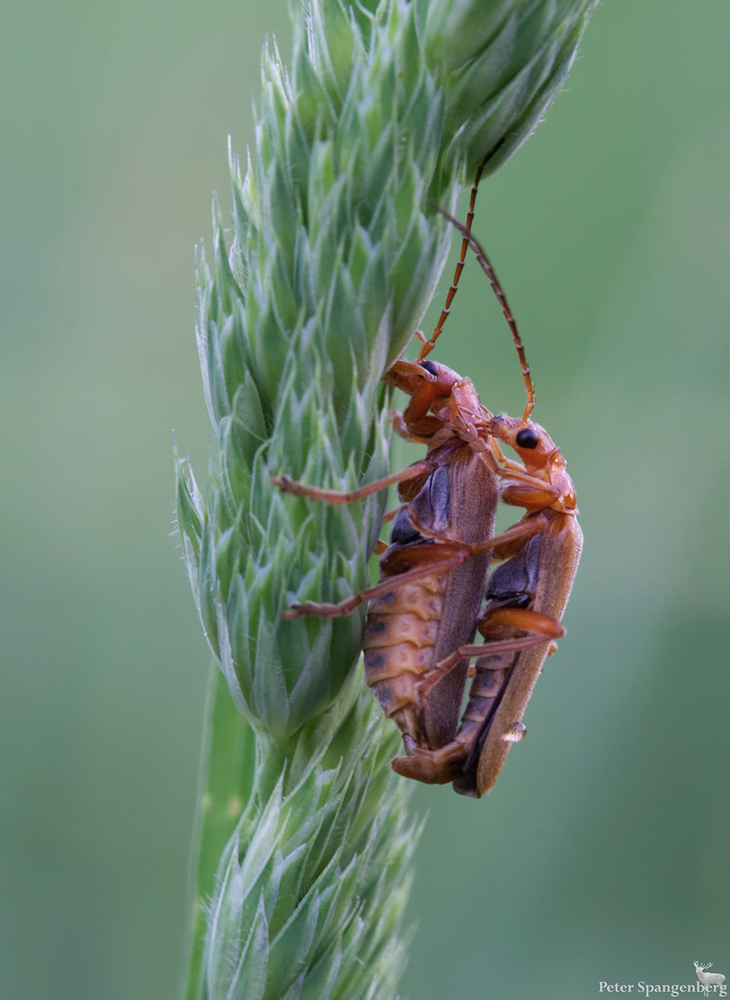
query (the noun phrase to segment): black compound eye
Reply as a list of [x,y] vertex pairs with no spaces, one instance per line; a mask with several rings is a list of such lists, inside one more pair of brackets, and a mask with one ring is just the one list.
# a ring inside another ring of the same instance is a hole
[[436,363],[427,360],[421,362],[421,366],[432,375],[436,376],[438,375],[438,371]]
[[520,447],[526,449],[533,449],[537,447],[539,443],[539,435],[533,428],[525,427],[518,432],[516,436],[516,444]]

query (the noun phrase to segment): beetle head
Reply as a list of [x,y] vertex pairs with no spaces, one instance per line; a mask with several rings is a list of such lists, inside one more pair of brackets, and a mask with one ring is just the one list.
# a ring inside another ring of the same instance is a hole
[[398,360],[383,374],[383,381],[392,385],[413,396],[427,384],[431,387],[429,394],[432,398],[449,396],[453,385],[462,380],[460,375],[446,366],[432,361],[416,362]]
[[494,417],[488,426],[489,433],[514,450],[524,465],[527,474],[546,481],[559,492],[558,509],[570,512],[577,510],[574,486],[567,470],[567,464],[561,453],[545,429],[533,421],[500,415]]
[[528,469],[536,470],[545,468],[552,455],[559,452],[549,435],[540,425],[530,420],[509,417],[505,415],[498,415],[492,419],[489,430],[492,434],[515,451]]
[[425,370],[431,377],[430,381],[434,382],[435,393],[437,397],[447,397],[451,395],[452,387],[459,382],[463,381],[462,376],[450,368],[440,363],[428,360],[421,361],[419,367]]

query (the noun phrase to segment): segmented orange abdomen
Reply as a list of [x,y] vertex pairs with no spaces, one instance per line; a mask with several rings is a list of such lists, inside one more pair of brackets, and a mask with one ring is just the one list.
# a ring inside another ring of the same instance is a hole
[[469,746],[480,728],[495,708],[495,702],[501,694],[510,670],[518,655],[516,651],[479,658],[475,665],[475,673],[470,690],[469,697],[455,741]]
[[394,590],[371,603],[363,638],[365,673],[366,679],[386,715],[394,720],[401,732],[409,734],[418,741],[425,739],[417,706],[416,688],[419,681],[432,665],[434,648],[439,629],[448,574],[438,574],[405,586],[397,587],[397,576],[393,576]]

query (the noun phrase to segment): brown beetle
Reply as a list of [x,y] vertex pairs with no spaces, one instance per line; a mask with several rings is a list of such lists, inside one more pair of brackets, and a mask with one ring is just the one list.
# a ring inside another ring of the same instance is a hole
[[[479,797],[493,787],[512,743],[520,741],[526,732],[522,719],[543,663],[564,631],[561,623],[582,549],[582,534],[576,519],[575,495],[561,455],[540,425],[511,418],[494,417],[491,430],[526,460],[523,468],[503,467],[505,477],[501,491],[504,502],[527,507],[527,513],[515,528],[538,529],[529,537],[495,546],[494,556],[507,559],[492,574],[487,585],[486,600],[476,626],[486,640],[482,646],[461,647],[459,656],[478,656],[468,704],[459,729],[452,743],[433,750],[419,745],[408,736],[404,737],[408,756],[392,762],[397,773],[429,783],[454,782],[455,791]],[[432,677],[451,668],[452,656],[432,670]],[[424,687],[419,694],[427,701],[430,692]]]
[[[561,455],[543,429],[528,420],[535,403],[534,388],[516,324],[488,259],[470,232],[476,189],[475,185],[466,227],[442,212],[463,234],[462,251],[447,302],[430,342],[425,339],[417,363],[398,361],[383,378],[412,396],[405,414],[395,414],[394,427],[404,437],[428,444],[427,457],[400,473],[346,494],[306,487],[288,480],[274,481],[288,492],[338,503],[350,503],[397,481],[403,506],[395,517],[390,543],[381,560],[382,580],[374,587],[336,605],[308,604],[291,606],[285,617],[347,615],[365,600],[372,601],[364,636],[366,677],[387,714],[394,719],[403,733],[407,755],[391,762],[397,773],[432,784],[453,781],[457,792],[478,796],[492,788],[511,744],[524,736],[522,717],[543,662],[564,630],[560,623],[579,558],[582,536],[575,520],[575,494]],[[480,402],[471,383],[448,368],[424,360],[440,332],[455,293],[468,245],[472,246],[502,306],[518,352],[528,396],[522,420],[493,416]],[[504,535],[492,539],[495,509],[495,473],[502,481],[502,500],[528,509],[525,517]],[[458,730],[460,706],[467,675],[467,658],[477,657],[468,705]],[[492,576],[479,614],[490,550],[506,561]],[[525,464],[505,459],[497,441],[511,445]],[[482,646],[466,646],[477,626],[486,640]]]
[[[408,756],[392,762],[397,773],[430,783],[454,782],[456,792],[478,797],[492,789],[512,743],[520,741],[526,733],[522,718],[545,660],[555,648],[555,640],[565,633],[560,622],[568,600],[582,548],[582,534],[578,524],[575,491],[561,453],[543,428],[529,420],[535,401],[534,389],[514,321],[510,323],[520,356],[527,389],[527,404],[522,419],[499,416],[488,419],[487,428],[501,480],[501,499],[508,504],[525,507],[527,513],[513,530],[523,535],[494,547],[494,557],[508,560],[494,571],[488,584],[485,604],[476,626],[485,638],[484,645],[460,648],[458,656],[478,656],[469,700],[461,725],[453,741],[437,749],[420,746],[409,736],[404,737]],[[449,217],[469,242],[494,288],[501,290],[484,250],[462,225]],[[509,445],[524,464],[505,458],[496,441]],[[432,678],[451,669],[453,655],[431,671]],[[430,697],[424,685],[420,692],[422,699]]]

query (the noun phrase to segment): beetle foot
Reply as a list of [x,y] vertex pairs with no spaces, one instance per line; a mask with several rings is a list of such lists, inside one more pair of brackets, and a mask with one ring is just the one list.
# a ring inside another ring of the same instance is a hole
[[460,775],[466,755],[464,747],[460,744],[453,743],[436,750],[423,749],[407,734],[403,734],[406,756],[393,758],[390,765],[397,774],[429,784],[447,784]]

